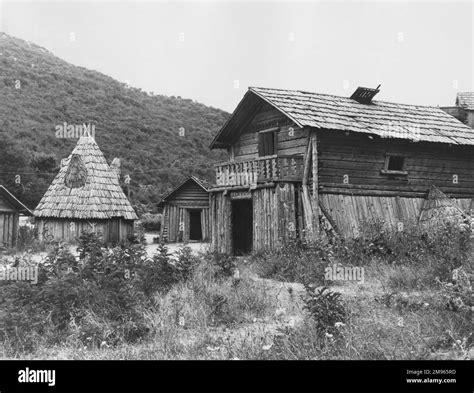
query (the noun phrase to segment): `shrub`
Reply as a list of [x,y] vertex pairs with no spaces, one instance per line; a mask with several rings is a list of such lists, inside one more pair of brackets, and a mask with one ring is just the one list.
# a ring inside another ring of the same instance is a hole
[[232,277],[237,269],[235,257],[231,255],[223,253],[214,252],[210,253],[204,255],[203,258],[211,260],[209,261],[215,266],[214,277],[217,279]]
[[162,216],[161,214],[157,214],[145,213],[140,218],[140,222],[143,227],[146,231],[154,231],[159,232],[161,229],[161,224]]
[[342,302],[340,293],[333,292],[326,287],[318,289],[309,286],[305,286],[306,291],[306,295],[303,299],[305,303],[304,309],[308,311],[315,321],[316,325],[316,330],[321,334],[327,333],[332,334],[339,332],[336,326],[336,323],[346,323],[347,313]]
[[256,253],[252,258],[251,264],[258,275],[264,278],[270,278],[282,281],[321,284],[324,282],[324,272],[328,262],[332,259],[331,249],[329,245],[317,242],[313,243],[308,243],[295,239],[275,250],[269,250]]
[[[2,286],[2,292],[0,320],[0,337],[4,342],[8,342],[12,351],[23,350],[33,350],[35,345],[44,341],[50,344],[60,343],[67,339],[76,340],[84,345],[98,345],[104,340],[109,345],[135,342],[147,336],[150,331],[143,309],[154,309],[153,293],[159,288],[148,286],[149,274],[156,278],[156,270],[150,262],[143,245],[122,245],[112,248],[105,248],[96,234],[82,234],[79,240],[79,258],[74,257],[61,243],[57,243],[40,267],[40,274],[37,285],[23,282],[5,282]],[[27,263],[27,260],[19,260],[16,264]]]

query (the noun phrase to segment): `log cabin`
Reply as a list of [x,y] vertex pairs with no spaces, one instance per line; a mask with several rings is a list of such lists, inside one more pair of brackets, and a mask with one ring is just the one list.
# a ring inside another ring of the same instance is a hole
[[160,237],[165,242],[171,242],[208,241],[210,236],[209,213],[209,189],[213,187],[207,182],[194,176],[191,176],[178,186],[163,196],[162,200],[158,206],[164,209],[162,215],[163,218]]
[[32,212],[10,192],[4,186],[0,185],[0,248],[7,247],[13,247],[17,244],[19,231],[19,215],[32,216]]
[[80,138],[69,157],[62,160],[59,172],[40,201],[34,212],[35,220],[35,225],[40,241],[48,237],[53,239],[65,241],[73,241],[78,238],[83,231],[100,233],[105,243],[116,243],[126,241],[133,231],[134,221],[138,218],[135,212],[120,186],[117,165],[118,160],[114,160],[115,164],[112,169],[108,164],[102,152],[93,137],[86,135]]
[[301,91],[260,88],[255,87],[248,90],[231,116],[212,141],[210,149],[227,149],[228,161],[215,165],[216,185],[210,192],[211,250],[239,254],[280,245],[292,238],[315,239],[322,235],[322,228],[334,231],[345,237],[357,237],[362,226],[368,219],[382,219],[389,225],[418,221],[430,190],[433,186],[453,200],[466,214],[470,213],[474,189],[474,130],[437,107],[400,104],[373,100],[379,89],[359,87],[350,97],[345,97]]

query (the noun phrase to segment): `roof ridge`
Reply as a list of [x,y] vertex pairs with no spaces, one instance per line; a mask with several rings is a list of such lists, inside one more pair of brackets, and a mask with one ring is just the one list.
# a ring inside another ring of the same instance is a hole
[[[349,100],[352,102],[357,103],[359,102],[348,97],[339,95],[324,93],[320,93],[302,90],[287,89],[273,88],[260,87],[254,86],[249,86],[248,90],[254,91],[253,89],[271,90],[275,90],[285,92],[296,92],[300,93],[332,97],[340,98]],[[429,108],[438,109],[442,111],[439,106],[412,104],[401,103],[389,101],[378,100],[374,100],[370,102],[373,103],[389,104],[398,105],[410,107],[416,107]],[[369,104],[364,104],[358,103],[364,106]]]

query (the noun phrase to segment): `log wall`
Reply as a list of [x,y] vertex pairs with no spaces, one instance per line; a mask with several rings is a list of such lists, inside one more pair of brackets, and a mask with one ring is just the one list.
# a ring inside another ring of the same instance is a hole
[[210,237],[209,193],[200,186],[191,180],[186,182],[168,197],[165,200],[163,211],[163,218],[161,234],[162,239],[170,243],[179,242],[188,242],[190,235],[190,223],[189,210],[201,210],[201,229],[203,240],[208,241]]
[[[320,196],[320,204],[322,209],[336,225],[336,231],[346,237],[357,237],[360,232],[362,227],[368,220],[375,219],[380,219],[385,221],[389,225],[396,227],[399,223],[408,224],[417,224],[425,198],[396,197],[376,196],[366,196],[331,194],[324,194]],[[471,213],[471,198],[459,198],[454,200],[463,211],[469,214]]]
[[[252,201],[253,215],[253,236],[252,247],[253,251],[276,247],[299,235],[302,224],[301,213],[298,213],[298,190],[293,183],[280,183],[275,186],[258,188],[248,192]],[[232,234],[232,201],[234,192],[212,192],[211,197],[210,215],[211,223],[211,250],[228,253],[233,253]]]
[[78,220],[51,218],[35,218],[35,225],[39,240],[44,241],[49,237],[66,242],[75,241],[83,231],[88,232],[102,233],[102,237],[104,241],[113,243],[126,241],[128,237],[133,233],[134,224],[133,220],[125,220],[121,218],[117,218],[109,220]]
[[[377,138],[371,139],[364,135],[345,134],[337,131],[323,131],[318,133],[319,177],[320,192],[323,193],[382,196],[425,197],[431,184],[435,185],[450,197],[459,198],[474,198],[474,161],[472,148],[442,144],[436,144],[416,143],[391,139]],[[406,169],[407,175],[387,175],[381,173],[387,153],[404,155],[406,159]],[[348,184],[344,184],[344,175],[348,175]]]
[[19,218],[19,214],[14,211],[0,211],[0,246],[9,247],[16,245],[18,237]]
[[181,242],[188,242],[190,237],[190,223],[189,210],[201,210],[201,229],[203,241],[209,241],[210,235],[209,201],[207,202],[207,207],[198,206],[192,207],[190,206],[184,207],[172,204],[166,204],[163,211],[163,219],[161,235],[163,239],[170,243]]

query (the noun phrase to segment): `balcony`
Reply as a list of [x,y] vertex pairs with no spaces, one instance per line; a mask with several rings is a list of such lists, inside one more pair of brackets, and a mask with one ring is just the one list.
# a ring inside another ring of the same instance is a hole
[[300,155],[296,156],[271,156],[258,158],[253,160],[245,161],[228,162],[215,165],[216,177],[216,187],[235,186],[246,186],[250,187],[255,186],[260,183],[264,183],[276,181],[301,181],[303,174],[303,156]]

